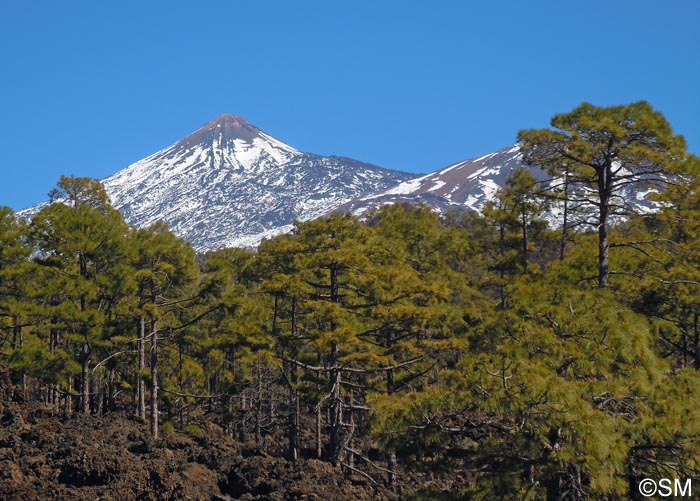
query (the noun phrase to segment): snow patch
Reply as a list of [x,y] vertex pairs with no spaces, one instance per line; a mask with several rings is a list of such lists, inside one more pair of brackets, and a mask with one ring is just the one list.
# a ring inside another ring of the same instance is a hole
[[429,191],[433,191],[437,190],[446,185],[446,182],[442,181],[443,180],[439,180],[435,182],[435,184],[431,187],[426,190]]

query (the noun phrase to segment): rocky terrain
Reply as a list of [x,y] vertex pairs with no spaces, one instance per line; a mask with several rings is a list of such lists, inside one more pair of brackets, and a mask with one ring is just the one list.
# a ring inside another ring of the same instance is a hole
[[387,492],[377,492],[366,482],[349,482],[333,465],[315,460],[300,460],[294,463],[269,455],[258,449],[241,445],[212,426],[195,436],[177,432],[167,433],[158,443],[151,440],[146,425],[118,413],[98,417],[92,416],[66,419],[47,409],[5,401],[0,408],[0,499],[34,500],[49,499],[103,500],[228,499],[369,499],[388,496]]
[[[201,428],[189,433],[169,431],[156,441],[151,438],[147,425],[120,411],[97,416],[65,416],[51,407],[24,402],[19,386],[11,384],[8,371],[0,365],[0,500],[121,500],[252,500],[256,499],[285,500],[301,499],[316,500],[345,500],[397,499],[401,496],[358,475],[348,476],[330,463],[313,459],[302,459],[292,462],[275,453],[273,445],[267,451],[250,443],[238,442],[212,423],[202,423]],[[430,475],[418,473],[404,478],[400,485],[405,497],[419,499],[412,494],[431,484]],[[433,485],[431,499],[441,491],[448,496],[449,488],[436,489]]]

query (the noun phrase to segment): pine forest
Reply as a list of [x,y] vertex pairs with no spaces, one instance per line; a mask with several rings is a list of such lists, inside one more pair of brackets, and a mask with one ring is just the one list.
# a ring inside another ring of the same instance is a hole
[[[0,415],[5,431],[15,424],[10,405],[32,405],[65,424],[75,421],[86,427],[103,416],[122,415],[124,426],[142,430],[153,451],[178,434],[203,441],[213,428],[250,452],[291,464],[324,464],[346,482],[378,497],[414,499],[590,499],[635,498],[642,478],[700,478],[700,164],[661,114],[642,102],[606,108],[585,104],[551,119],[551,129],[523,130],[517,135],[524,161],[547,171],[548,182],[538,181],[524,169],[517,170],[480,213],[460,210],[438,214],[425,205],[388,204],[361,217],[343,213],[296,224],[292,233],[263,241],[257,249],[226,248],[199,254],[161,223],[139,229],[126,225],[99,182],[88,178],[61,177],[47,204],[30,220],[20,219],[9,208],[0,208],[0,364],[7,373]],[[626,188],[653,193],[654,209],[633,212],[621,194]],[[242,494],[229,488],[231,500]]]

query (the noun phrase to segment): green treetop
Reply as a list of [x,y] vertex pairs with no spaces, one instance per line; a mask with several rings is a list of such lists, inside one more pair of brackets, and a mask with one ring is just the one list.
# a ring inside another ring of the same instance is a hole
[[612,215],[629,212],[629,206],[621,196],[622,190],[628,186],[658,186],[667,182],[666,174],[672,173],[675,165],[686,157],[685,143],[682,137],[674,134],[670,126],[661,113],[654,110],[647,102],[641,101],[633,104],[607,107],[597,107],[585,102],[569,113],[555,115],[550,122],[553,129],[523,130],[518,134],[524,161],[530,165],[540,165],[556,176],[567,175],[570,184],[580,187],[569,196],[593,206],[597,214],[598,250],[598,285],[601,289],[607,286],[609,278],[609,223]]

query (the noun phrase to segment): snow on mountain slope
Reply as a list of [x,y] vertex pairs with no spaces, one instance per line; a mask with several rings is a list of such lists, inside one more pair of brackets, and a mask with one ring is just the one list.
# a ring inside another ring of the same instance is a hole
[[[551,181],[541,168],[524,166],[517,144],[474,159],[465,160],[423,176],[383,168],[343,157],[327,157],[299,151],[268,135],[239,116],[222,115],[175,144],[150,156],[103,180],[104,185],[114,205],[129,223],[138,227],[146,227],[160,220],[166,223],[174,233],[190,241],[197,250],[204,251],[226,246],[255,247],[264,238],[291,231],[295,220],[305,221],[334,212],[352,212],[359,215],[387,203],[425,203],[441,213],[453,209],[480,210],[518,167],[526,167],[536,179],[546,184]],[[656,204],[646,197],[656,189],[648,187],[639,191],[627,190],[620,195],[617,205],[643,211],[654,210]],[[33,216],[45,203],[19,212],[24,217]],[[581,218],[590,221],[593,214],[584,208],[580,213]],[[553,224],[557,224],[557,207],[552,208]]]
[[409,178],[411,174],[386,169],[347,158],[303,153],[266,134],[239,116],[222,115],[175,144],[146,158],[102,181],[114,205],[131,225],[145,227],[159,220],[166,222],[173,232],[191,242],[197,250],[208,250],[224,246],[256,246],[263,238],[290,231],[293,221],[313,219],[350,200],[385,189]]
[[[561,187],[562,180],[552,179],[542,168],[535,166],[526,166],[522,161],[519,146],[515,144],[478,158],[462,161],[421,177],[410,179],[388,189],[350,201],[333,210],[332,212],[350,212],[360,215],[371,209],[392,203],[424,203],[441,213],[453,209],[468,209],[480,211],[488,200],[493,199],[498,189],[504,186],[507,180],[516,169],[523,167],[546,188]],[[659,191],[652,184],[643,188],[626,187],[614,196],[615,218],[624,216],[632,212],[642,213],[657,210],[661,205],[649,196]],[[596,225],[596,212],[594,206],[576,203],[569,206],[570,216],[587,225]],[[561,224],[562,208],[553,202],[550,208],[548,219],[553,226]],[[578,187],[581,192],[588,192],[586,188]]]
[[[512,145],[492,153],[473,159],[462,161],[421,177],[410,179],[383,191],[356,199],[340,206],[337,211],[349,211],[360,215],[369,209],[390,203],[412,203],[423,202],[441,212],[451,209],[462,208],[480,210],[485,202],[493,197],[497,189],[504,184],[512,172],[523,165],[518,145]],[[545,172],[538,168],[528,168],[536,179],[543,180],[547,178]]]

